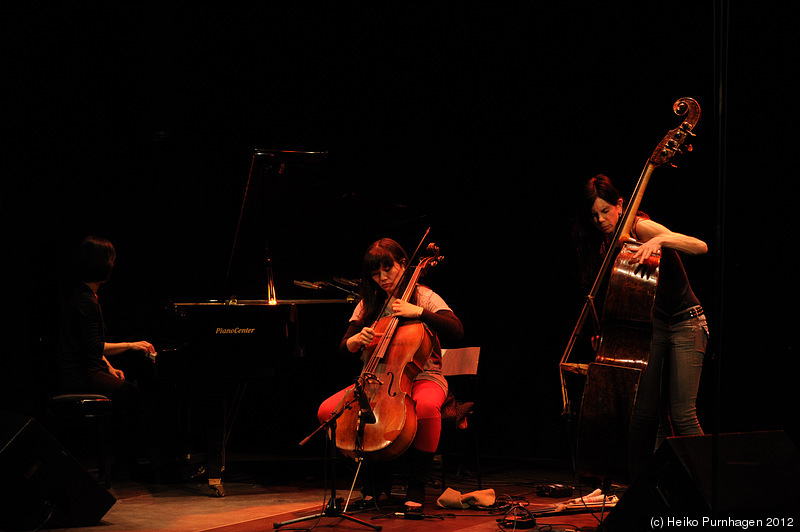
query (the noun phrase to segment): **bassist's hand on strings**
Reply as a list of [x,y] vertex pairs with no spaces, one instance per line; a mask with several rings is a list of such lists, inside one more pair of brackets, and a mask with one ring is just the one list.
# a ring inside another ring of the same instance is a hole
[[642,244],[632,258],[632,262],[637,263],[644,263],[651,255],[658,254],[661,252],[661,242],[654,238]]
[[648,219],[641,219],[635,226],[635,238],[643,243],[632,259],[636,262],[645,262],[652,254],[661,252],[661,248],[669,248],[690,255],[701,255],[707,253],[708,247],[705,242],[695,237],[675,232],[660,224]]

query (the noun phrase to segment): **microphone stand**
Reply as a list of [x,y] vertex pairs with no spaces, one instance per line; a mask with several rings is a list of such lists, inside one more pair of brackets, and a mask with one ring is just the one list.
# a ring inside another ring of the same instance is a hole
[[[303,446],[325,428],[330,428],[330,443],[331,447],[330,460],[330,497],[321,513],[273,523],[273,528],[277,529],[285,525],[326,517],[343,518],[370,528],[376,531],[382,531],[382,526],[372,524],[345,513],[337,500],[336,491],[336,420],[359,399],[364,392],[356,385],[356,392],[351,400],[336,411],[311,434],[301,441],[299,445]],[[375,415],[370,409],[369,414]]]

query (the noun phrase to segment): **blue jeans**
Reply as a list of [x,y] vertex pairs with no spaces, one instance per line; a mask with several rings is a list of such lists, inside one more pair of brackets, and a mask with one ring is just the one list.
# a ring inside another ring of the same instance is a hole
[[654,320],[654,333],[649,365],[661,366],[661,420],[668,428],[671,423],[672,432],[665,435],[703,435],[696,413],[696,402],[708,337],[708,328],[705,316],[701,316],[671,325],[660,320]]
[[653,335],[648,366],[641,378],[631,423],[631,475],[635,476],[652,455],[653,450],[668,436],[702,435],[703,431],[696,415],[696,403],[708,337],[708,328],[705,316],[701,315],[678,323],[671,323],[658,317],[653,320]]

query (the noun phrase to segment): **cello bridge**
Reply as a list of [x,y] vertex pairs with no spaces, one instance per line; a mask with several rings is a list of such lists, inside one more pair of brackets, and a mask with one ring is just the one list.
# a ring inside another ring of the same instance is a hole
[[369,383],[373,383],[377,382],[380,386],[384,383],[374,374],[370,373],[365,373],[363,376],[365,380],[365,382]]

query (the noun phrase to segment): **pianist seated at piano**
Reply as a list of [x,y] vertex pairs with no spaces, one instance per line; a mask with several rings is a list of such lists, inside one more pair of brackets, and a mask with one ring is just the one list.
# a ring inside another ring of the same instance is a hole
[[[173,480],[185,476],[175,460],[168,460],[164,442],[159,442],[154,387],[154,363],[156,350],[150,342],[143,340],[120,342],[107,342],[107,331],[97,293],[101,286],[110,278],[116,258],[116,250],[112,243],[102,237],[90,236],[83,239],[75,251],[73,259],[77,283],[63,310],[56,356],[56,368],[59,393],[93,393],[105,395],[112,400],[116,422],[112,437],[117,453],[116,467],[132,467],[136,462],[139,451],[146,454],[155,480]],[[130,373],[118,368],[116,361],[126,356],[136,362],[131,367],[137,373]]]
[[[361,300],[355,308],[345,335],[340,344],[340,352],[348,358],[360,353],[363,362],[367,353],[363,350],[381,335],[372,326],[381,317],[394,316],[420,321],[432,335],[433,352],[413,381],[410,394],[415,404],[415,415],[417,419],[417,430],[410,447],[403,454],[408,482],[405,503],[405,513],[422,513],[427,478],[439,440],[441,429],[441,408],[447,397],[447,382],[442,373],[442,361],[439,342],[456,343],[462,341],[464,333],[462,323],[442,298],[428,287],[417,284],[408,301],[394,296],[402,293],[409,281],[403,276],[410,260],[398,242],[385,238],[373,243],[366,252],[362,263]],[[390,465],[379,461],[370,464],[363,477],[363,498],[356,506],[374,505],[382,494],[391,495]],[[352,386],[326,399],[319,408],[318,415],[320,422],[324,422],[341,406],[343,397]]]

